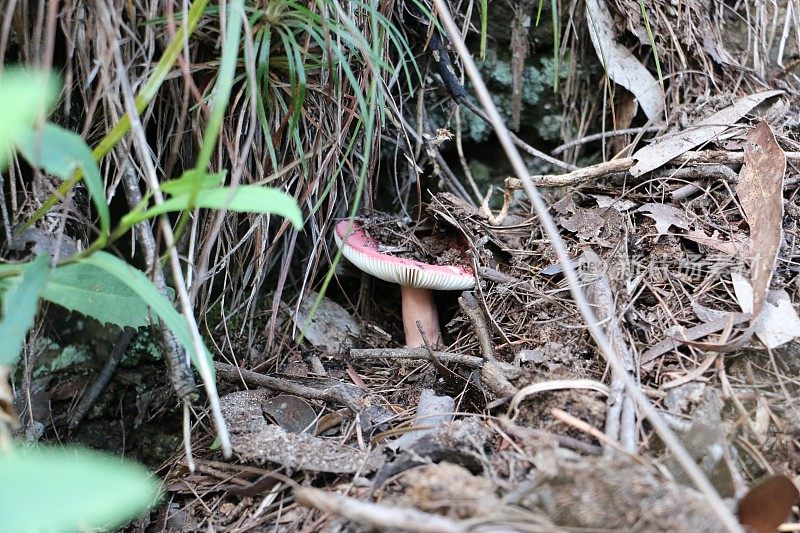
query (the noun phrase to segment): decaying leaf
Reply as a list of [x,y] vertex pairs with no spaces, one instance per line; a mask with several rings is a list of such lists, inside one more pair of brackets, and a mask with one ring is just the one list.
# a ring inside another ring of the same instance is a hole
[[635,95],[642,109],[650,120],[656,119],[662,114],[664,105],[661,88],[658,82],[633,54],[624,46],[616,41],[614,33],[615,23],[604,2],[596,0],[586,0],[586,10],[589,30],[592,42],[598,57],[609,78]]
[[597,238],[605,223],[605,219],[593,209],[577,208],[573,212],[571,217],[561,217],[558,221],[563,228],[569,231],[574,232],[579,239],[584,240],[591,240]]
[[312,307],[318,296],[317,292],[311,292],[301,300],[296,314],[291,317],[298,329],[303,329],[303,337],[315,346],[324,348],[331,352],[336,352],[350,344],[352,338],[357,337],[361,332],[361,327],[343,307],[327,298],[322,299],[311,320],[308,320]]
[[596,201],[599,208],[603,209],[612,208],[620,212],[624,212],[636,206],[636,203],[625,198],[618,198],[610,196],[597,194],[590,194]]
[[672,205],[655,203],[648,203],[641,206],[636,212],[640,212],[654,220],[659,235],[663,235],[668,233],[671,226],[675,226],[682,229],[689,229],[689,223],[683,211]]
[[733,235],[733,240],[729,241],[720,239],[716,237],[716,231],[712,236],[708,236],[702,229],[695,229],[688,231],[681,236],[685,238],[707,247],[717,250],[734,257],[743,256],[749,256],[750,252],[750,248],[748,242],[739,235]]
[[[771,349],[775,348],[792,340],[800,335],[800,318],[794,309],[787,293],[782,291],[769,291],[763,301],[762,311],[752,324],[753,332],[765,346]],[[743,313],[753,313],[754,291],[750,284],[744,277],[737,273],[732,273],[732,278],[735,295]]]
[[316,419],[316,413],[306,400],[295,395],[281,394],[267,399],[263,402],[262,406],[263,412],[269,416],[272,420],[284,429],[292,433],[313,432]]
[[629,171],[634,176],[638,176],[656,169],[678,156],[699,145],[712,140],[723,133],[755,107],[768,98],[781,94],[780,89],[753,94],[742,98],[733,104],[707,117],[695,125],[673,135],[663,136],[649,145],[639,150],[632,157],[638,161]]
[[754,317],[758,316],[763,308],[766,294],[769,287],[782,238],[783,198],[782,194],[786,167],[786,156],[776,141],[770,126],[762,120],[748,135],[744,153],[745,163],[740,173],[739,180],[736,190],[750,228],[750,244],[751,278],[753,290],[753,299],[752,312]]
[[746,495],[739,501],[737,514],[740,522],[751,533],[774,533],[790,513],[792,506],[796,504],[800,498],[800,493],[791,479],[784,475],[774,475],[761,481],[750,489]]

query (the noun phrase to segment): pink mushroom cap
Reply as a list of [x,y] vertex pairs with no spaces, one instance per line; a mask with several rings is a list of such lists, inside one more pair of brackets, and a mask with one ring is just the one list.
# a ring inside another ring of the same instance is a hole
[[[343,220],[335,226],[334,237],[344,256],[361,270],[383,280],[404,286],[437,290],[466,290],[474,287],[476,281],[472,269],[467,265],[436,265],[398,257],[380,251],[380,244],[372,237],[356,222],[348,220]],[[348,236],[347,229],[351,228]]]

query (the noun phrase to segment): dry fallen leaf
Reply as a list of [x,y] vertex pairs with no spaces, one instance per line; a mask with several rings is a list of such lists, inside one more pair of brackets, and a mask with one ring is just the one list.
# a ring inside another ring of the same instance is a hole
[[695,147],[712,140],[724,132],[755,107],[768,98],[781,94],[781,90],[772,90],[758,93],[741,98],[733,104],[707,117],[695,125],[673,135],[666,135],[639,150],[632,156],[637,162],[629,171],[634,176],[638,176],[658,168],[678,156]]
[[241,460],[259,464],[276,463],[289,469],[313,472],[344,473],[369,472],[379,467],[382,462],[379,453],[371,452],[343,444],[337,441],[315,437],[306,433],[292,433],[269,421],[264,417],[263,404],[269,399],[271,392],[264,390],[237,391],[221,398],[221,410],[230,429],[231,441],[234,452]]
[[[773,349],[792,340],[800,335],[800,318],[791,303],[788,294],[784,291],[772,291],[764,298],[762,311],[752,323],[753,332],[766,347]],[[754,299],[754,291],[750,284],[744,277],[737,273],[731,273],[736,299],[744,313],[752,313],[752,307]]]
[[711,236],[706,235],[702,229],[688,230],[682,237],[713,249],[717,250],[734,257],[743,256],[749,256],[750,250],[748,243],[739,235],[733,235],[733,241],[721,240],[716,237],[717,231]]
[[757,533],[774,533],[789,514],[793,505],[797,503],[800,496],[797,488],[790,478],[784,475],[776,475],[767,478],[752,487],[739,503],[737,512],[740,523],[744,526],[748,532]]
[[784,152],[777,143],[770,126],[762,120],[748,135],[744,155],[745,163],[741,171],[736,191],[744,211],[750,230],[750,253],[753,294],[752,316],[757,317],[761,312],[777,258],[782,238],[783,198],[782,194],[786,167],[786,158]]
[[630,51],[627,47],[616,41],[614,30],[616,24],[604,2],[596,0],[586,0],[586,9],[590,36],[597,55],[609,78],[635,95],[642,109],[649,119],[658,119],[662,114],[664,105],[661,88],[658,82],[653,76]]
[[636,212],[640,212],[654,220],[659,235],[667,234],[671,226],[675,226],[682,229],[689,229],[689,223],[683,211],[672,205],[655,203],[648,203],[641,206]]
[[317,292],[310,292],[300,303],[296,314],[291,317],[298,328],[306,328],[303,332],[304,338],[314,346],[326,348],[329,352],[336,352],[350,344],[353,338],[357,338],[361,331],[360,326],[342,306],[327,298],[323,298],[310,323],[308,319],[312,307],[318,296]]

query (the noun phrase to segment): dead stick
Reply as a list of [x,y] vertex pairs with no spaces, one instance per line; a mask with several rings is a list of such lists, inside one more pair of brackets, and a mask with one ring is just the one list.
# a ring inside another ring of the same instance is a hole
[[115,345],[108,357],[104,365],[95,382],[91,385],[82,398],[69,420],[68,428],[72,430],[78,427],[83,419],[95,403],[97,399],[110,381],[119,363],[123,357],[129,344],[136,332],[134,328],[126,327],[118,337]]
[[[356,359],[413,359],[426,360],[430,359],[429,352],[424,348],[388,348],[358,349],[352,348],[349,353],[351,358]],[[474,368],[480,368],[484,362],[483,358],[474,356],[438,351],[434,351],[433,354],[438,362],[462,364]]]
[[[585,291],[587,299],[594,309],[598,320],[602,325],[612,348],[619,360],[623,362],[627,373],[634,379],[635,363],[630,348],[626,345],[615,306],[614,292],[607,276],[602,269],[603,263],[598,255],[588,248],[580,258],[581,268],[580,272],[586,284]],[[607,401],[607,409],[605,427],[605,433],[611,441],[619,441],[625,450],[631,453],[636,451],[635,412],[634,405],[624,393],[624,377],[612,370],[610,391]]]
[[258,386],[307,398],[338,403],[347,406],[353,413],[359,413],[365,406],[364,402],[365,392],[360,389],[338,382],[333,386],[319,389],[296,383],[283,379],[239,368],[226,363],[216,362],[215,367],[220,377],[228,381],[243,381],[250,386]]
[[414,531],[424,533],[466,533],[469,529],[466,525],[442,516],[431,514],[408,508],[396,507],[359,500],[339,494],[332,493],[309,487],[304,487],[294,490],[295,499],[300,505],[313,508],[342,517],[362,525],[383,530],[395,530]]
[[458,300],[461,308],[472,324],[480,346],[482,355],[486,360],[495,361],[494,347],[484,315],[479,305],[477,300],[471,292],[465,291]]
[[[618,172],[627,172],[637,161],[632,157],[627,157],[600,163],[559,175],[530,175],[531,180],[536,186],[547,187],[557,187],[570,186],[605,177]],[[671,160],[668,164],[741,164],[744,160],[743,152],[711,151],[688,151]],[[507,178],[504,185],[509,189],[523,189],[522,181],[517,178]],[[787,161],[800,161],[800,152],[786,152]]]

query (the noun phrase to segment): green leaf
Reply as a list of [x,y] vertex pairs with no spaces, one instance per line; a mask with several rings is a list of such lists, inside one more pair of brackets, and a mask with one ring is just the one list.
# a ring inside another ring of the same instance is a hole
[[5,70],[0,78],[0,170],[2,170],[13,146],[24,133],[28,132],[37,119],[46,115],[48,109],[57,96],[59,84],[54,76],[42,71],[27,71],[15,68]]
[[29,449],[14,449],[10,454],[0,455],[0,485],[3,489],[0,499],[0,513],[3,531],[85,531],[97,528],[106,529],[121,525],[138,515],[156,502],[158,488],[150,472],[133,462],[83,449],[36,447]]
[[[141,297],[119,278],[98,267],[85,263],[72,263],[58,268],[50,272],[49,279],[41,293],[41,298],[48,301],[93,318],[103,323],[110,323],[122,327],[131,327],[135,329],[151,324],[150,313],[147,305]],[[6,290],[19,280],[19,276],[0,279],[0,291]],[[0,273],[19,270],[21,265],[0,265]],[[17,314],[22,308],[18,305],[13,307]]]
[[80,261],[80,264],[86,264],[94,266],[114,276],[124,283],[138,295],[166,325],[174,333],[176,338],[189,353],[194,365],[199,368],[199,358],[204,357],[214,376],[214,366],[212,358],[206,347],[203,344],[201,353],[196,352],[190,331],[185,318],[175,310],[171,302],[164,298],[144,273],[109,253],[100,251]]
[[48,123],[41,130],[29,130],[20,137],[18,147],[25,158],[30,164],[64,180],[71,179],[77,170],[82,171],[85,182],[99,215],[102,235],[108,235],[110,227],[110,217],[103,184],[98,166],[89,148],[81,137],[74,133],[52,124]]
[[136,213],[124,218],[127,225],[132,225],[165,213],[181,211],[194,207],[216,209],[225,209],[235,212],[242,212],[274,214],[286,217],[292,222],[296,229],[302,228],[302,214],[294,198],[283,192],[273,188],[257,186],[240,186],[235,188],[223,187],[199,191],[194,198],[192,203],[192,194],[183,194],[169,199],[160,205],[153,207],[142,213]]
[[147,305],[140,295],[117,277],[102,269],[90,264],[81,262],[59,267],[54,271],[42,297],[47,300],[66,308],[94,318],[103,323],[111,323],[119,326],[137,328],[150,325],[150,315]]
[[211,174],[192,169],[183,173],[179,178],[161,183],[160,187],[162,191],[170,195],[175,196],[186,194],[196,193],[201,190],[214,188],[221,186],[225,178],[226,172],[213,173]]
[[0,320],[0,366],[14,366],[24,344],[27,332],[32,327],[38,305],[39,297],[47,283],[49,271],[48,257],[42,254],[23,267],[22,275],[10,283],[10,287],[2,296],[2,320]]

